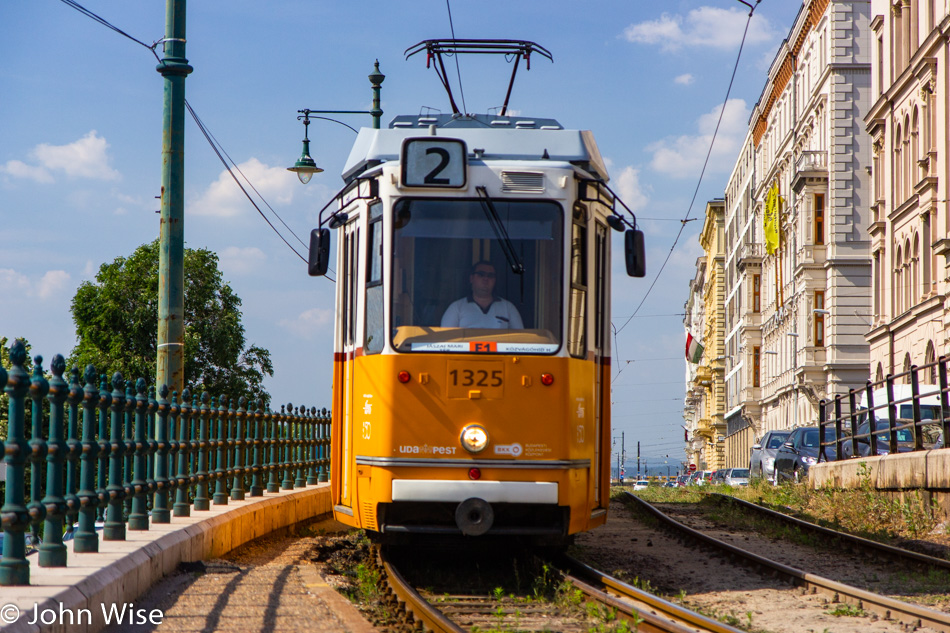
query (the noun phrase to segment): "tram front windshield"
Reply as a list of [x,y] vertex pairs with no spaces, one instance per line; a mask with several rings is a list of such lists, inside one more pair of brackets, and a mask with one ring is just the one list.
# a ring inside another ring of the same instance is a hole
[[[562,233],[563,213],[559,204],[548,201],[474,200],[428,199],[400,199],[393,208],[392,345],[398,352],[446,352],[552,354],[560,349],[562,289]],[[512,269],[523,265],[520,275]]]

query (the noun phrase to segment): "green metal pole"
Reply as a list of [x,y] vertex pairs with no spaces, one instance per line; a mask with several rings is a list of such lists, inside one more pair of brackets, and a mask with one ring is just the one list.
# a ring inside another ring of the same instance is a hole
[[9,398],[9,416],[4,460],[7,474],[4,503],[0,511],[3,516],[2,524],[4,537],[2,555],[0,559],[0,586],[20,586],[29,584],[30,566],[26,559],[24,531],[30,526],[30,519],[25,502],[25,468],[30,448],[25,437],[25,399],[30,387],[30,377],[24,367],[27,356],[23,342],[18,340],[10,347],[9,356],[12,367],[7,377],[5,392]]
[[42,501],[47,511],[44,527],[44,539],[39,548],[39,565],[43,567],[65,567],[67,563],[67,551],[63,541],[63,526],[66,515],[66,502],[63,496],[63,472],[65,465],[66,453],[64,404],[69,394],[69,386],[63,378],[66,365],[64,356],[57,354],[51,363],[53,378],[48,384],[48,397],[50,404],[50,417],[47,459],[46,495]]
[[166,0],[166,40],[164,44],[164,56],[156,70],[164,77],[164,96],[160,246],[159,316],[158,333],[157,385],[167,384],[172,391],[183,392],[184,301],[183,297],[184,281],[184,139],[185,117],[185,79],[193,70],[185,56],[186,0]]
[[380,129],[380,120],[383,113],[381,109],[381,101],[380,94],[381,84],[386,77],[379,71],[379,63],[376,59],[374,66],[374,70],[368,77],[372,85],[373,97],[373,107],[369,112],[372,117],[374,129]]

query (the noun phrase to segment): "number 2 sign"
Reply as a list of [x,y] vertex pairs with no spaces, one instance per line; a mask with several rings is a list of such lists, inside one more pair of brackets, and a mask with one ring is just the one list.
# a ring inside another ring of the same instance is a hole
[[401,161],[402,167],[402,182],[404,186],[417,187],[439,187],[460,188],[466,185],[466,146],[463,140],[438,137],[421,137],[419,138],[408,138],[403,141]]

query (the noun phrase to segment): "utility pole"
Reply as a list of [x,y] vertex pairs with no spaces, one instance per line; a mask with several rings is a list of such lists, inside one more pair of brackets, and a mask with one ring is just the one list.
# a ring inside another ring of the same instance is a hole
[[639,479],[641,473],[640,464],[640,443],[638,440],[637,445],[637,469],[638,477]]
[[162,146],[162,178],[161,201],[157,360],[156,385],[168,385],[169,389],[181,393],[184,383],[183,367],[184,325],[184,232],[183,223],[185,97],[185,79],[193,70],[185,56],[186,0],[166,0],[166,18],[164,56],[156,69],[164,77],[164,96]]

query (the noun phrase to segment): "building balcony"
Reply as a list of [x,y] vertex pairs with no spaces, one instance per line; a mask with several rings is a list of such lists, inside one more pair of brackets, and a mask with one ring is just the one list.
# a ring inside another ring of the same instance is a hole
[[736,260],[736,264],[738,271],[742,271],[749,265],[761,266],[761,263],[764,256],[764,244],[754,243],[741,244],[738,250]]
[[803,151],[799,156],[796,162],[795,171],[795,175],[792,182],[792,187],[796,192],[800,192],[806,185],[822,186],[826,184],[828,179],[828,152],[823,150],[821,151]]

